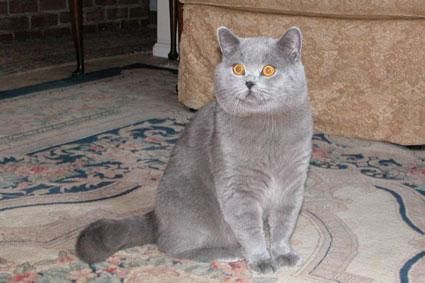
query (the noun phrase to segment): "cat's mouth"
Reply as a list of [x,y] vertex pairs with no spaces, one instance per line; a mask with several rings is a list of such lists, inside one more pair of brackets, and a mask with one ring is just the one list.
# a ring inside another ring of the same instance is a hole
[[252,91],[251,90],[247,90],[244,94],[238,96],[237,99],[241,101],[245,101],[252,100],[254,97],[254,95]]
[[238,97],[238,99],[242,102],[249,104],[257,104],[262,101],[257,97],[257,93],[251,89],[252,90],[247,90],[245,94]]

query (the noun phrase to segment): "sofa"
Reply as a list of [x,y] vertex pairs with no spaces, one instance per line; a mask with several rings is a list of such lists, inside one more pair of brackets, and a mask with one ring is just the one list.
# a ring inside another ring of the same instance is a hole
[[370,1],[332,0],[268,0],[264,1],[244,0],[182,0],[183,8],[183,29],[180,47],[180,59],[178,89],[180,102],[191,109],[199,109],[214,98],[213,91],[214,66],[220,61],[221,57],[216,39],[216,28],[222,25],[229,27],[240,36],[256,36],[260,35],[278,37],[290,26],[299,26],[304,34],[304,49],[303,60],[308,78],[309,92],[313,108],[316,130],[339,136],[389,142],[404,145],[425,145],[425,74],[425,0],[374,0]]

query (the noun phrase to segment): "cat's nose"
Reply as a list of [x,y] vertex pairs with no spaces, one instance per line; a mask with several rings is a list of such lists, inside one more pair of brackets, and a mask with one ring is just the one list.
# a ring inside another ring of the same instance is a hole
[[246,83],[245,83],[248,88],[249,89],[250,89],[256,84],[254,82],[250,81],[246,81]]

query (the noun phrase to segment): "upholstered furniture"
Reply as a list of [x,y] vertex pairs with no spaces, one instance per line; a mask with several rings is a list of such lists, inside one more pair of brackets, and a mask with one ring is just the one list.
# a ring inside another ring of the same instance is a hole
[[425,144],[425,0],[375,0],[367,1],[333,0],[322,1],[312,0],[268,0],[264,1],[244,0],[182,0],[184,7],[183,21],[184,25],[180,50],[179,100],[188,107],[198,109],[213,99],[213,85],[214,67],[219,61],[221,56],[216,41],[216,28],[224,24],[242,36],[254,36],[261,35],[278,37],[289,27],[295,25],[300,27],[304,34],[304,49],[303,60],[309,81],[309,90],[314,111],[316,130],[343,136],[386,141],[406,145]]

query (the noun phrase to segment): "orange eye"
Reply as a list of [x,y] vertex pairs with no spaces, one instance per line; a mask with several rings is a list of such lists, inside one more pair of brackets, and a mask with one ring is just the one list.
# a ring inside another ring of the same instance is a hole
[[233,73],[236,75],[241,76],[245,74],[245,69],[243,64],[238,63],[233,66]]
[[262,70],[261,74],[267,77],[269,77],[275,74],[276,70],[276,68],[270,65],[265,65]]

